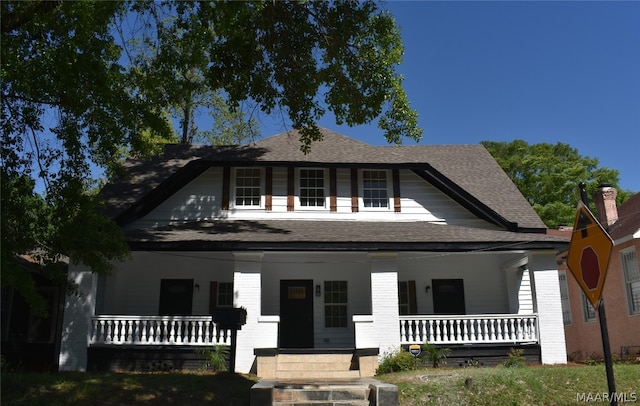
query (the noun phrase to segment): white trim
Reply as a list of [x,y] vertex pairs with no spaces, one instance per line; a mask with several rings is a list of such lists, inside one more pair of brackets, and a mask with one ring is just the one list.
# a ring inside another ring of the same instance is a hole
[[[295,171],[294,180],[295,185],[294,208],[295,211],[329,211],[329,195],[328,191],[329,189],[328,185],[329,181],[327,174],[327,169],[318,167],[297,167]],[[301,177],[300,172],[303,170],[321,170],[323,173],[323,186],[324,202],[323,206],[303,206],[300,201],[301,197],[301,187],[300,183],[301,181]]]
[[[229,205],[231,209],[238,210],[251,210],[264,209],[265,205],[265,180],[264,167],[232,167],[229,183],[230,191],[230,199]],[[237,187],[236,183],[237,177],[237,171],[244,169],[257,169],[260,174],[260,193],[260,201],[259,205],[240,205],[236,204],[236,191]]]
[[[358,202],[360,211],[371,212],[388,212],[393,211],[393,189],[391,171],[387,169],[372,169],[364,168],[362,169],[358,169]],[[364,201],[364,172],[385,172],[386,180],[387,207],[366,207]]]

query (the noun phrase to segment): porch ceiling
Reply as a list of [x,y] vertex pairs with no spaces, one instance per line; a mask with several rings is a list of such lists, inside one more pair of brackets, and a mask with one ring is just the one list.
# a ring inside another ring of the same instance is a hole
[[569,242],[567,238],[537,233],[522,233],[447,225],[441,225],[425,222],[358,222],[336,221],[282,220],[214,220],[150,229],[126,231],[126,238],[133,250],[177,250],[279,249],[348,250],[423,250],[446,251],[533,249],[566,249]]

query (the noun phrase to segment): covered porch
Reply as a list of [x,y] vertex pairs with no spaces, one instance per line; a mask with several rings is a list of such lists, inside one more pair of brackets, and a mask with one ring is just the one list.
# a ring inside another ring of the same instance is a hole
[[[134,316],[100,315],[92,317],[89,357],[94,368],[105,369],[133,369],[138,370],[175,369],[187,366],[202,367],[203,361],[195,355],[196,350],[217,345],[231,346],[231,331],[227,328],[220,328],[210,316]],[[537,314],[523,315],[493,314],[489,315],[443,316],[426,315],[400,316],[397,332],[397,342],[405,349],[408,345],[426,343],[443,346],[453,350],[453,357],[458,356],[462,361],[506,357],[508,347],[531,347],[529,354],[539,355],[537,323]],[[309,348],[305,349],[263,348],[252,351],[256,358],[254,371],[259,377],[285,379],[305,377],[310,374],[315,378],[361,378],[375,375],[379,353],[379,348]],[[355,332],[355,342],[363,343],[366,337],[357,338],[357,334],[366,335],[372,317],[354,316]]]
[[[538,259],[554,257],[547,255],[537,256],[527,252],[456,253],[400,252],[333,252],[135,252],[131,261],[119,265],[112,275],[99,278],[83,269],[72,269],[71,274],[92,300],[70,302],[64,317],[77,315],[64,321],[75,323],[74,335],[67,336],[61,351],[61,370],[75,370],[90,367],[87,352],[124,356],[125,352],[151,354],[169,350],[173,353],[187,354],[216,345],[231,345],[230,330],[217,326],[211,314],[212,309],[221,304],[247,308],[247,322],[237,334],[236,372],[257,372],[260,357],[291,350],[320,353],[350,351],[351,355],[376,352],[375,361],[387,353],[408,345],[428,343],[455,348],[530,346],[539,348],[541,363],[566,363],[556,263]],[[84,338],[77,328],[83,322],[86,326]],[[437,314],[453,310],[459,314]],[[373,365],[365,374],[376,372]],[[542,299],[546,305],[537,306]]]

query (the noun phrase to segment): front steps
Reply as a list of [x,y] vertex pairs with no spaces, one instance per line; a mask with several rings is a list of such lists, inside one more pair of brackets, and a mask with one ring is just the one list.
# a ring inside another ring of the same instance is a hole
[[355,379],[371,377],[375,375],[377,365],[378,349],[357,350],[351,349],[256,349],[256,374],[261,378],[276,380],[323,379]]
[[373,379],[304,381],[298,380],[280,380],[276,381],[263,379],[252,387],[250,406],[301,406],[305,405],[314,406],[398,406],[398,389],[394,385],[384,384]]

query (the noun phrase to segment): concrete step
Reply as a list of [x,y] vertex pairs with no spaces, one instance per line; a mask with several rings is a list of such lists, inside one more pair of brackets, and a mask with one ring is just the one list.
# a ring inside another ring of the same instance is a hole
[[280,379],[294,379],[301,378],[308,379],[312,378],[321,379],[354,379],[360,377],[360,372],[356,365],[352,365],[353,359],[352,354],[281,354],[276,357],[275,374],[275,378]]
[[355,379],[360,378],[360,370],[314,370],[310,365],[306,370],[300,371],[282,371],[280,370],[276,371],[276,379],[281,379],[285,380],[294,379]]
[[274,386],[272,394],[273,398],[273,405],[281,406],[306,405],[323,404],[321,405],[369,406],[370,385],[341,383],[331,384],[309,384],[281,383]]
[[292,380],[268,380],[264,379],[252,386],[250,406],[297,406],[301,405],[318,406],[398,406],[398,397],[397,388],[393,385],[382,383],[373,379],[329,379],[307,380],[300,379]]

